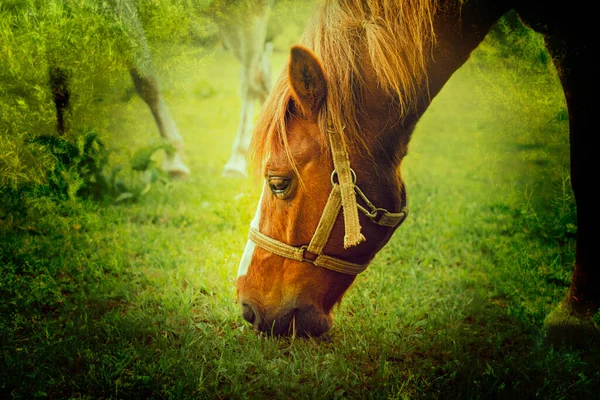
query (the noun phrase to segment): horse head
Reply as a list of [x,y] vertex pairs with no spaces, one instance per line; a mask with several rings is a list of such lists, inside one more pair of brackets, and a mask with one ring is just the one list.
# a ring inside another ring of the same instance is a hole
[[[253,145],[257,153],[261,154],[259,165],[265,182],[257,211],[251,224],[250,237],[240,263],[237,284],[237,294],[244,318],[261,331],[274,334],[319,335],[329,330],[333,324],[332,311],[352,283],[389,239],[406,215],[405,197],[401,177],[393,162],[376,170],[373,158],[365,151],[353,151],[356,146],[343,137],[343,127],[337,129],[328,120],[327,105],[328,87],[327,74],[318,57],[305,47],[295,45],[292,49],[286,75],[282,75],[279,85],[287,95],[273,95],[257,125]],[[372,137],[374,132],[364,132],[364,138]]]

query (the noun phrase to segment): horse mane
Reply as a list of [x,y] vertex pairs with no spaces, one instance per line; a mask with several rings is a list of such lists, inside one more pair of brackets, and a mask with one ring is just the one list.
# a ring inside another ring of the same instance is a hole
[[[346,145],[355,143],[365,145],[359,131],[356,112],[363,107],[362,94],[365,89],[365,69],[368,68],[375,77],[380,89],[389,95],[397,104],[400,117],[404,117],[416,104],[418,88],[424,80],[431,43],[435,40],[433,21],[438,5],[438,0],[323,0],[313,14],[301,39],[301,44],[311,49],[320,59],[326,74],[328,85],[326,103],[319,112],[320,131],[325,135],[326,129],[335,129],[340,132]],[[276,83],[268,99],[263,105],[251,143],[251,163],[259,173],[273,146],[282,144],[294,168],[295,164],[285,135],[286,121],[290,113],[289,105],[293,95],[288,81],[286,67]],[[325,137],[322,143],[328,143]]]

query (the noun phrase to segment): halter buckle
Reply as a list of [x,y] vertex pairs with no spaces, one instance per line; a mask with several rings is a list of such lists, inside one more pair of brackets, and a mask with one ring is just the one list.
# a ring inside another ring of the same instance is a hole
[[313,264],[318,257],[319,255],[315,253],[308,251],[308,245],[300,246],[300,250],[302,250],[302,262],[307,262]]

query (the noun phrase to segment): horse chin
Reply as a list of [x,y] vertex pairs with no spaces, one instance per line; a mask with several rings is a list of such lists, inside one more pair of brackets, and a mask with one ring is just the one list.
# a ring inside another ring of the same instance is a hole
[[333,319],[331,314],[326,314],[312,308],[304,310],[300,310],[294,314],[295,320],[292,324],[292,331],[296,336],[305,337],[310,337],[308,336],[316,337],[321,335],[330,330],[333,325]]

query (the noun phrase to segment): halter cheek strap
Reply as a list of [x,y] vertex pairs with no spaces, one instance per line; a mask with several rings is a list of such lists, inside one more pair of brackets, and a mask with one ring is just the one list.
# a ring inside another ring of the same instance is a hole
[[364,236],[361,232],[361,227],[358,216],[356,197],[354,190],[356,180],[356,176],[350,167],[349,154],[342,138],[341,133],[334,129],[327,129],[330,143],[334,168],[334,172],[332,172],[332,184],[334,175],[337,175],[340,187],[342,202],[345,231],[344,240],[344,248],[348,248],[356,245],[366,240]]

